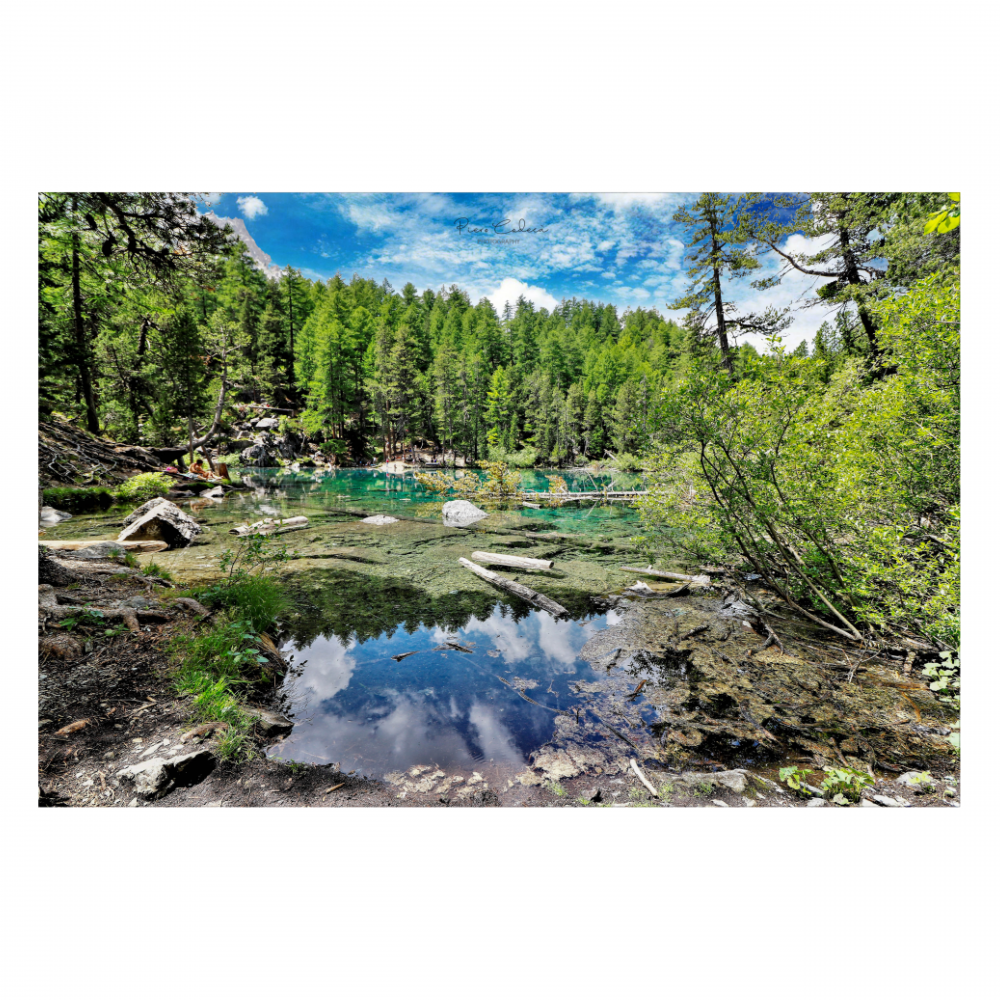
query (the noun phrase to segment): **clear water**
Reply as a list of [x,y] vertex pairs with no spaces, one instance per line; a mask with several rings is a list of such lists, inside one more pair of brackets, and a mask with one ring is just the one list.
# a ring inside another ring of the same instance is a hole
[[[277,636],[293,665],[279,693],[280,707],[296,722],[292,734],[269,750],[272,756],[312,763],[329,763],[376,778],[419,764],[458,772],[523,769],[532,754],[554,737],[556,714],[580,702],[571,685],[598,677],[579,653],[589,637],[615,620],[615,612],[600,614],[592,599],[625,582],[614,575],[624,558],[614,543],[637,533],[638,515],[627,503],[567,505],[559,508],[490,510],[487,518],[462,531],[441,528],[441,497],[426,493],[410,473],[388,474],[371,469],[298,471],[243,470],[248,491],[227,495],[223,501],[187,500],[186,507],[208,527],[193,547],[154,554],[185,585],[217,580],[220,554],[235,543],[228,528],[265,517],[308,516],[308,529],[285,536],[299,555],[284,567],[297,608]],[[477,548],[555,559],[553,572],[530,574],[493,567],[562,602],[576,617],[558,620],[470,575],[457,561]],[[108,511],[66,521],[47,532],[49,538],[116,537],[123,512]],[[570,490],[643,488],[641,476],[562,473]],[[382,527],[363,523],[357,514],[389,513],[404,520]],[[547,490],[546,473],[523,472],[522,489]],[[450,640],[470,651],[435,649]],[[581,546],[566,540],[566,535],[587,539]]]
[[[334,512],[339,508],[422,518],[440,523],[440,505],[447,497],[435,497],[418,485],[413,473],[389,474],[372,469],[358,469],[293,473],[267,468],[244,478],[263,489],[279,489],[281,504],[260,505],[260,497],[246,500],[265,516],[267,506],[287,517],[296,505]],[[610,505],[574,504],[554,509],[535,509],[512,506],[507,515],[522,522],[521,526],[591,535],[627,536],[636,530],[639,515],[628,503],[618,502]],[[521,473],[521,489],[547,491],[549,475],[562,475],[570,491],[585,491],[606,486],[622,490],[645,489],[643,478],[637,475],[529,471]],[[446,473],[461,478],[463,471]]]
[[[285,696],[296,727],[287,739],[270,750],[272,756],[312,763],[339,763],[341,770],[377,777],[416,765],[428,765],[452,772],[467,772],[492,764],[519,769],[527,764],[529,755],[552,737],[556,710],[563,711],[580,703],[573,683],[598,679],[598,673],[578,655],[584,644],[597,631],[618,620],[615,611],[581,620],[557,620],[543,610],[517,614],[498,603],[488,618],[470,617],[464,626],[452,629],[421,625],[411,631],[401,627],[364,642],[319,636],[302,649],[292,642],[284,648],[296,664],[285,683]],[[441,648],[450,641],[470,651]],[[391,657],[412,652],[398,662]]]

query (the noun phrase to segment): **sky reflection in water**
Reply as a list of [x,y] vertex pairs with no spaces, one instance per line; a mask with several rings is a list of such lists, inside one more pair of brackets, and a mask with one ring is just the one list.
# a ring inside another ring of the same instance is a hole
[[[285,689],[296,725],[290,737],[270,750],[272,756],[314,763],[338,762],[344,771],[355,770],[373,778],[418,764],[435,765],[450,771],[469,771],[487,761],[519,767],[527,762],[527,755],[552,737],[555,714],[523,699],[497,675],[514,684],[517,677],[536,684],[524,692],[542,705],[561,710],[578,701],[568,685],[575,680],[591,680],[597,675],[578,653],[593,633],[618,621],[614,611],[582,621],[556,620],[545,611],[535,611],[516,622],[498,604],[488,619],[471,618],[465,627],[449,632],[439,627],[419,627],[412,635],[403,630],[362,643],[320,637],[301,650],[288,646],[299,665],[290,673]],[[434,650],[449,639],[473,650],[469,653]],[[390,657],[412,651],[417,653],[397,662]]]

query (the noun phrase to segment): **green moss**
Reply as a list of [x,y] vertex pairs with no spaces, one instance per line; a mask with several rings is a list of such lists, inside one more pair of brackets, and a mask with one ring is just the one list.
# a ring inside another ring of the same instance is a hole
[[71,488],[67,487],[54,487],[43,491],[43,504],[73,514],[87,513],[106,509],[110,507],[114,501],[114,495],[110,490],[100,487]]

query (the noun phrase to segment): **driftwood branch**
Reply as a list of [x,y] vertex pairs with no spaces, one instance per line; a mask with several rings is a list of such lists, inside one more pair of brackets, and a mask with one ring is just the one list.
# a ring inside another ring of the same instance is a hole
[[703,586],[708,586],[711,581],[707,575],[699,575],[695,576],[673,572],[654,570],[650,568],[642,568],[630,566],[621,566],[620,569],[627,572],[632,572],[643,575],[672,580],[684,581],[697,584]]
[[478,576],[511,593],[557,616],[570,614],[567,610],[557,602],[527,587],[507,579],[464,558],[460,558],[459,562]]
[[659,798],[659,794],[654,787],[641,770],[636,759],[631,757],[630,761],[630,765],[635,773],[643,784],[654,797]]

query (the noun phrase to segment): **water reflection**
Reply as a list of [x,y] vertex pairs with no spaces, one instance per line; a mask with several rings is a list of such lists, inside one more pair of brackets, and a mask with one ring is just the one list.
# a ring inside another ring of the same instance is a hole
[[[469,771],[487,761],[519,767],[527,762],[528,755],[552,737],[555,716],[552,709],[564,709],[577,701],[569,682],[596,678],[596,673],[578,654],[594,632],[618,620],[614,611],[579,621],[557,620],[543,610],[516,617],[499,602],[486,617],[470,617],[463,626],[451,629],[422,624],[412,630],[395,629],[363,642],[331,635],[300,645],[290,641],[285,648],[299,661],[286,680],[284,696],[296,725],[291,735],[271,750],[272,755],[315,763],[338,762],[342,768],[377,777],[418,764],[433,765],[453,771]],[[471,650],[466,653],[446,646],[449,641]],[[391,657],[414,652],[397,662]]]

